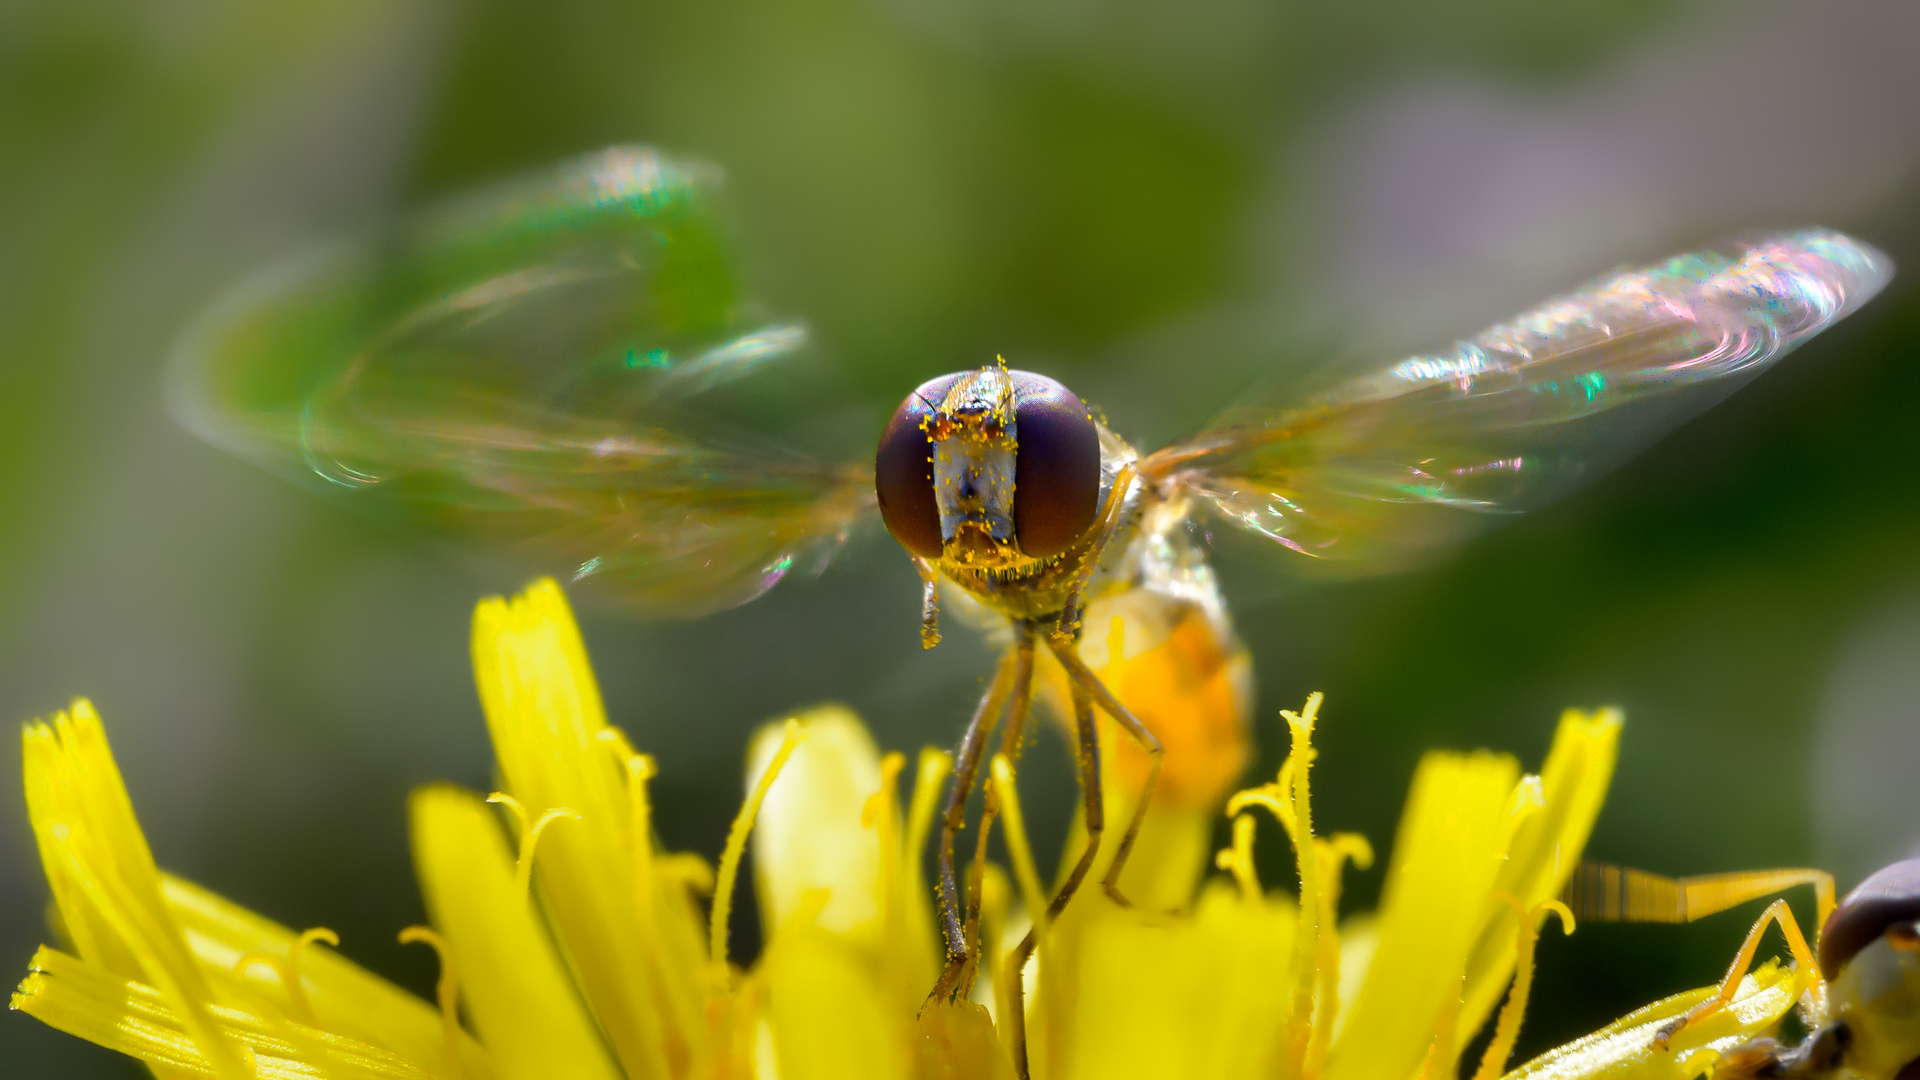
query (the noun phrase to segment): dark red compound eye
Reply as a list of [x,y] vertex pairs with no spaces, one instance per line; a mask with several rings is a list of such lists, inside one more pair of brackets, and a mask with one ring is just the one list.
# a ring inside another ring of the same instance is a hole
[[925,382],[906,398],[891,417],[879,443],[875,464],[876,493],[883,521],[891,534],[910,552],[925,557],[938,557],[942,550],[939,516],[932,481],[932,443],[925,426],[961,374],[956,372]]
[[1858,953],[1897,925],[1920,920],[1920,858],[1895,863],[1872,874],[1845,896],[1835,907],[1820,936],[1818,960],[1823,974],[1828,980],[1836,979],[1841,968]]
[[1013,519],[1019,548],[1028,557],[1045,558],[1066,550],[1087,532],[1098,508],[1100,483],[1100,449],[1097,429],[1082,401],[1058,381],[1031,372],[1011,371],[1016,403],[1016,456]]

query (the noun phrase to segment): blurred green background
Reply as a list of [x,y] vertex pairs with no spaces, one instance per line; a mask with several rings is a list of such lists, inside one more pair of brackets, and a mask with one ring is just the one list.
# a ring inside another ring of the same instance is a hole
[[[44,1],[0,4],[0,715],[26,720],[86,693],[99,705],[160,863],[294,926],[333,926],[354,959],[426,991],[431,959],[393,944],[395,930],[423,918],[405,850],[404,794],[438,776],[486,790],[491,766],[466,660],[467,619],[479,595],[509,588],[192,440],[163,411],[159,367],[184,321],[250,267],[432,196],[613,142],[648,142],[725,166],[743,248],[775,309],[803,316],[874,430],[908,387],[995,354],[1062,378],[1149,446],[1190,430],[1266,369],[1314,358],[1301,341],[1379,351],[1448,341],[1620,261],[1658,256],[1740,228],[1822,223],[1855,233],[1920,269],[1920,9],[1900,0],[1358,3],[939,0],[477,3]],[[1591,851],[1671,874],[1815,862],[1851,881],[1920,840],[1920,422],[1920,273],[1908,272],[1864,312],[1590,489],[1411,574],[1339,588],[1290,589],[1272,548],[1223,542],[1220,560],[1259,678],[1262,772],[1277,764],[1274,711],[1324,689],[1318,819],[1388,843],[1416,755],[1429,746],[1505,747],[1536,766],[1562,706],[1619,703],[1629,716],[1619,775]],[[953,742],[982,682],[985,651],[961,631],[922,654],[913,571],[877,529],[819,580],[788,583],[752,606],[689,625],[642,625],[588,611],[585,627],[614,719],[661,759],[661,827],[669,843],[712,854],[737,803],[745,737],[764,718],[823,698],[850,701],[891,748]],[[1753,911],[1693,927],[1590,927],[1546,947],[1523,1054],[1719,972]],[[19,798],[0,797],[0,976],[21,971],[43,930],[44,887]],[[133,1064],[12,1015],[0,1019],[6,1076],[135,1076]],[[1057,750],[1025,772],[1043,835],[1058,843],[1073,791]],[[1351,884],[1350,907],[1373,902],[1378,869]]]

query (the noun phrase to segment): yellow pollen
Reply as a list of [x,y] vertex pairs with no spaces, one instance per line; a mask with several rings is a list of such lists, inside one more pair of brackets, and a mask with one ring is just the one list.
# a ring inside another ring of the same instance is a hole
[[731,994],[731,978],[728,966],[728,945],[727,932],[731,909],[731,899],[747,840],[766,794],[805,733],[797,720],[789,719],[786,723],[781,743],[732,823],[719,865],[709,927],[709,952],[715,991],[721,998]]
[[457,974],[451,954],[444,940],[433,930],[427,926],[413,925],[400,930],[398,940],[401,944],[426,943],[437,953],[441,972],[436,983],[436,996],[440,1014],[443,1034],[444,1076],[449,1080],[458,1080],[460,1075],[459,1058],[460,1029],[457,1014]]
[[492,792],[485,801],[505,806],[515,817],[518,830],[518,839],[515,871],[517,892],[524,898],[529,897],[532,866],[538,839],[547,826],[557,819],[564,818],[576,821],[582,820],[580,814],[570,807],[552,807],[530,823],[524,807],[512,796],[503,792]]
[[1545,915],[1550,912],[1558,916],[1565,936],[1575,931],[1575,920],[1569,908],[1558,900],[1549,899],[1536,905],[1529,911],[1524,911],[1518,899],[1502,891],[1495,895],[1512,907],[1518,919],[1516,963],[1514,980],[1506,1002],[1499,1015],[1494,1034],[1483,1055],[1472,1080],[1496,1080],[1511,1054],[1519,1033],[1528,1001],[1534,969],[1535,948]]

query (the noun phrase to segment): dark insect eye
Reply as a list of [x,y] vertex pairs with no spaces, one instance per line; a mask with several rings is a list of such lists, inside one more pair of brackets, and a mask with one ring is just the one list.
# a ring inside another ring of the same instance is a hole
[[1016,370],[1010,373],[1016,397],[1016,455],[1013,519],[1020,551],[1031,557],[1044,558],[1065,551],[1088,530],[1097,511],[1100,485],[1100,450],[1097,429],[1081,400],[1058,381],[1036,374]]
[[1836,978],[1841,968],[1858,953],[1897,925],[1920,919],[1920,858],[1895,863],[1876,872],[1860,883],[1836,905],[1821,934],[1819,946],[1819,962],[1823,975],[1829,980]]
[[932,481],[932,442],[924,427],[960,374],[954,373],[923,383],[896,409],[881,438],[876,455],[875,470],[876,493],[882,517],[890,533],[910,552],[925,557],[938,557],[942,550],[939,516]]

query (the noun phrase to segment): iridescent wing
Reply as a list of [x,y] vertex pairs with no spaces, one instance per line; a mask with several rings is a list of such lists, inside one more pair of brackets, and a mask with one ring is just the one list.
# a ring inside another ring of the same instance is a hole
[[1725,245],[1606,277],[1441,352],[1414,356],[1294,404],[1245,403],[1222,416],[1196,438],[1143,459],[1143,473],[1184,487],[1227,519],[1315,559],[1312,568],[1343,577],[1395,568],[1511,513],[1538,506],[1619,461],[1852,311],[1881,289],[1892,273],[1886,256],[1837,232],[1803,231]]
[[739,294],[711,208],[714,172],[642,149],[617,149],[581,159],[551,173],[433,210],[367,243],[335,246],[249,282],[215,308],[183,342],[175,359],[173,401],[186,425],[213,442],[274,469],[470,536],[533,549],[537,563],[603,587],[648,614],[695,614],[749,601],[793,569],[819,567],[874,504],[870,467],[822,462],[727,424],[715,393],[802,347],[804,328],[762,319]]

